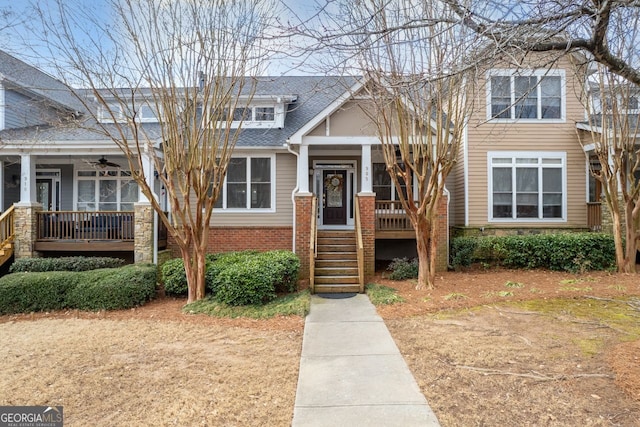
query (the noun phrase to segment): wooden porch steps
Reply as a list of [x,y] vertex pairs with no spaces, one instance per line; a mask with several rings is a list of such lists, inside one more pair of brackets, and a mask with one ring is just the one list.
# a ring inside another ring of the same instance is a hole
[[5,243],[0,250],[0,266],[5,264],[4,263],[6,262],[11,258],[14,252],[13,242],[5,242]]
[[317,257],[315,262],[314,289],[315,293],[331,293],[360,292],[360,287],[358,273],[358,269],[355,232],[349,230],[345,231],[329,230],[318,230],[317,243]]

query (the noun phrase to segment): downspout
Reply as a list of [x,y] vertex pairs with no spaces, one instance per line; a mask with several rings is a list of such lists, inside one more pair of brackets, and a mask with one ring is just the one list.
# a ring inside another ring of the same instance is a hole
[[[291,198],[293,207],[293,218],[292,225],[293,223],[292,232],[292,252],[296,253],[296,210],[295,195],[299,189],[299,184],[297,180],[298,175],[296,172],[296,185],[291,194]],[[284,145],[287,149],[288,152],[296,156],[296,170],[297,168],[299,155],[296,151],[292,150],[289,139],[287,139]]]

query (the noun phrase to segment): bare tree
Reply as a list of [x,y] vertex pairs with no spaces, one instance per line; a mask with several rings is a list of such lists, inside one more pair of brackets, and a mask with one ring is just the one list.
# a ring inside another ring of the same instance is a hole
[[580,132],[581,142],[587,153],[593,153],[590,165],[592,175],[602,184],[602,196],[611,215],[616,254],[616,264],[619,272],[636,273],[636,256],[640,234],[640,181],[638,180],[640,171],[640,152],[638,148],[640,125],[637,112],[640,95],[638,88],[610,71],[600,63],[591,77],[591,82],[584,97],[589,114],[588,131],[584,133]]
[[537,51],[582,52],[587,57],[605,66],[609,71],[622,77],[633,84],[640,85],[640,66],[637,46],[628,41],[637,39],[640,29],[636,24],[640,15],[640,2],[632,0],[581,0],[568,2],[560,0],[443,0],[457,15],[461,23],[484,37],[487,41],[504,48],[526,51]]
[[[476,49],[477,36],[463,27],[455,24],[455,16],[439,5],[417,0],[370,0],[344,4],[335,22],[348,18],[345,24],[332,26],[339,29],[332,44],[346,54],[346,63],[365,77],[367,98],[364,110],[376,125],[386,166],[402,205],[415,231],[419,267],[418,288],[434,286],[438,237],[438,211],[445,192],[445,182],[459,156],[465,125],[473,104],[475,77],[478,63],[473,53]],[[407,23],[415,16],[421,16],[429,25],[414,26]],[[319,39],[332,41],[332,37],[325,34]],[[453,23],[447,23],[448,16]]]
[[[178,245],[184,261],[188,285],[188,303],[205,297],[205,258],[208,242],[208,230],[214,205],[220,194],[230,158],[241,128],[232,124],[235,109],[249,102],[254,92],[254,82],[262,64],[261,36],[268,24],[272,8],[268,0],[211,0],[207,1],[111,0],[103,4],[110,14],[103,17],[73,6],[68,0],[57,0],[57,9],[39,9],[45,30],[43,40],[54,58],[61,77],[70,85],[83,88],[75,93],[86,108],[87,120],[79,124],[99,133],[116,144],[127,158],[133,177]],[[151,160],[165,189],[172,209],[172,222],[163,211],[145,174],[152,173],[144,163],[146,158]],[[159,118],[158,125],[145,124],[143,117],[151,112]]]

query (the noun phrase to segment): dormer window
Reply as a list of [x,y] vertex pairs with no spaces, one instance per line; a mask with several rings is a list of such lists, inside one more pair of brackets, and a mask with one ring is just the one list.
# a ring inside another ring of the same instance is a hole
[[[231,127],[236,128],[242,125],[242,128],[280,128],[284,126],[285,108],[285,104],[278,104],[274,105],[253,105],[234,108],[231,118]],[[226,108],[221,118],[222,126],[226,126],[227,121],[229,117],[229,113]]]
[[123,111],[123,104],[117,103],[108,103],[107,106],[100,105],[98,112],[98,120],[102,123],[125,122],[127,117],[132,117],[135,115],[137,121],[143,123],[157,123],[159,120],[156,108],[147,104],[136,104],[135,110],[128,104]]

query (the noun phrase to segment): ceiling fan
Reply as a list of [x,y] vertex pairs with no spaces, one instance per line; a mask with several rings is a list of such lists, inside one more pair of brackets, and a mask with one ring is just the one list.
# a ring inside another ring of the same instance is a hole
[[108,161],[104,155],[97,161],[89,161],[88,163],[94,166],[100,167],[101,168],[110,167],[114,167],[119,168],[120,166],[121,165]]

